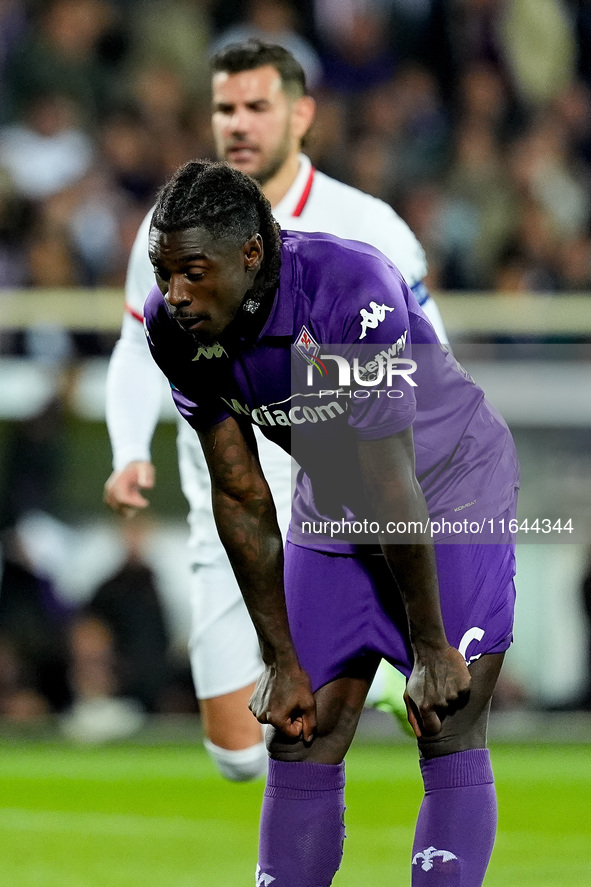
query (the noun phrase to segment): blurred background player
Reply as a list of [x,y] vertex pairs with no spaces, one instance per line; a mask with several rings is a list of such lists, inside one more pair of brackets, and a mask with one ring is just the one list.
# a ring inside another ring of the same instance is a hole
[[[404,221],[386,203],[318,172],[300,148],[314,120],[315,102],[307,93],[303,68],[284,47],[250,41],[224,48],[212,58],[212,124],[217,156],[258,181],[283,229],[327,232],[341,237],[368,242],[382,251],[398,266],[443,342],[448,341],[438,310],[423,282],[427,270],[424,251]],[[223,775],[238,782],[262,775],[268,765],[261,727],[248,711],[248,703],[261,668],[257,639],[230,566],[217,535],[211,508],[209,477],[197,437],[187,423],[180,421],[178,444],[181,485],[189,504],[192,625],[189,646],[194,680],[202,717],[206,747]],[[150,460],[150,443],[159,415],[163,388],[161,374],[149,355],[142,326],[144,301],[154,282],[154,273],[147,255],[151,211],[140,227],[131,255],[126,283],[126,309],[120,337],[110,361],[107,389],[107,420],[113,452],[114,471],[105,485],[105,502],[126,515],[149,504],[141,492],[155,485],[154,468]],[[283,452],[258,435],[259,454],[275,498],[282,529],[287,530],[291,506],[291,462]],[[387,663],[379,671],[369,696],[370,704],[406,717],[402,696],[405,680]],[[199,359],[212,359],[205,350]]]

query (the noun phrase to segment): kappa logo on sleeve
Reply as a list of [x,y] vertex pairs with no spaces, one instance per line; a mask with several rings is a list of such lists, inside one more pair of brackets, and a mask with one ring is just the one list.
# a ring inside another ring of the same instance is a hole
[[361,334],[358,339],[362,339],[366,337],[368,328],[375,329],[379,323],[383,322],[387,312],[391,312],[395,309],[384,304],[379,305],[374,301],[370,301],[369,306],[372,310],[372,314],[365,308],[360,309],[361,323]]

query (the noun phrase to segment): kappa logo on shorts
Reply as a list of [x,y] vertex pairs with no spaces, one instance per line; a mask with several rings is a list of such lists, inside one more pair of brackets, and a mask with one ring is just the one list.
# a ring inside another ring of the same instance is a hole
[[275,878],[261,871],[260,866],[261,865],[257,865],[256,872],[256,887],[268,887],[272,882],[276,880]]
[[430,871],[434,866],[434,859],[440,858],[443,863],[458,859],[456,855],[449,851],[443,850],[437,850],[433,845],[423,851],[418,853],[413,857],[412,866],[420,864],[423,871]]
[[361,327],[362,331],[359,339],[365,338],[367,334],[367,328],[375,329],[379,323],[383,322],[386,315],[386,311],[393,312],[394,308],[385,304],[379,305],[374,301],[370,301],[369,306],[372,310],[372,314],[365,308],[360,309],[361,323]]

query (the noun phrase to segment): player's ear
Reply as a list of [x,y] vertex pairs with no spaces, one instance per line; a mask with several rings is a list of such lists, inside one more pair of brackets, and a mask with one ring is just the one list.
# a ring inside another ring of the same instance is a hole
[[316,102],[310,95],[300,96],[294,103],[292,110],[292,130],[294,135],[300,142],[305,136],[312,124],[316,111]]
[[258,271],[262,263],[264,253],[263,242],[261,235],[257,233],[250,238],[243,246],[243,254],[245,271]]

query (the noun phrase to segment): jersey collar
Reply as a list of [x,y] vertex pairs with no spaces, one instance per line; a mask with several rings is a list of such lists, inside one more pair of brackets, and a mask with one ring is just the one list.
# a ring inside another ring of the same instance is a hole
[[292,184],[284,196],[274,208],[274,212],[279,216],[288,217],[286,216],[297,217],[302,213],[307,201],[312,187],[315,171],[310,159],[304,154],[300,153],[298,157],[299,161],[299,170]]
[[294,271],[292,250],[285,244],[282,248],[282,258],[279,284],[275,293],[273,305],[266,323],[258,337],[258,341],[267,337],[284,337],[293,335],[294,327]]

